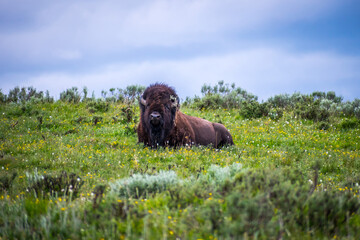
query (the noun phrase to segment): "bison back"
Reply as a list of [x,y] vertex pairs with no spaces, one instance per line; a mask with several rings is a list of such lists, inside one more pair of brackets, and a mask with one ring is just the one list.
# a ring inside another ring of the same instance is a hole
[[216,148],[216,144],[215,131],[213,127],[211,122],[207,121],[207,120],[196,117],[190,116],[184,114],[187,119],[193,130],[195,135],[193,139],[195,139],[193,141],[195,145],[202,145],[206,146],[210,145]]
[[195,134],[193,142],[195,145],[199,145],[210,146],[217,148],[221,147],[225,145],[234,145],[233,140],[231,135],[224,125],[217,123],[213,123],[207,120],[196,117],[186,115],[181,113],[188,121],[192,128]]

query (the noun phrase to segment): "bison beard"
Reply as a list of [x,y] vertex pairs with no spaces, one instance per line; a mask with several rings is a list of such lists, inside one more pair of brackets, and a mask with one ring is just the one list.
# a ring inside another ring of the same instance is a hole
[[151,146],[159,146],[157,145],[163,146],[165,141],[165,133],[164,122],[161,118],[161,115],[158,113],[152,113],[154,114],[150,114],[150,122],[149,120],[150,126],[150,134]]
[[179,98],[174,89],[164,84],[155,84],[148,87],[144,92],[140,99],[140,122],[137,130],[139,142],[143,142],[146,145],[155,148],[159,146],[170,146],[174,147],[179,146],[203,145],[218,148],[224,145],[233,145],[232,136],[222,124],[216,123],[212,123],[206,120],[184,114],[179,109]]

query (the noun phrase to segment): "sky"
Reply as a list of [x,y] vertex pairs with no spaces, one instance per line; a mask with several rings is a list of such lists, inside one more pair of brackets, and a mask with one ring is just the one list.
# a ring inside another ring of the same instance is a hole
[[102,90],[107,91],[111,88],[122,88],[136,84],[146,86],[158,82],[165,83],[175,88],[180,98],[201,96],[201,86],[205,84],[214,85],[221,80],[229,84],[233,83],[264,100],[279,94],[300,92],[306,94],[316,91],[334,91],[346,100],[353,100],[360,97],[360,0],[259,0],[255,1],[233,0],[97,0],[0,0],[0,88],[5,95],[16,86],[27,87],[31,86],[43,91],[50,90],[50,95],[58,99],[61,92],[74,86],[82,90],[85,86],[99,98]]

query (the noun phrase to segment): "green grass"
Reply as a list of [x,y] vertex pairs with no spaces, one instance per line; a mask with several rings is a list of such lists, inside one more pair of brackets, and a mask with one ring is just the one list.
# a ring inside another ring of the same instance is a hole
[[85,103],[71,104],[58,101],[54,103],[34,104],[4,104],[0,106],[0,239],[205,239],[227,239],[250,238],[275,239],[283,237],[288,239],[337,238],[359,239],[360,235],[360,145],[360,132],[358,120],[335,118],[325,132],[312,122],[295,118],[293,113],[285,112],[283,117],[277,121],[266,118],[251,120],[241,118],[238,110],[206,110],[200,111],[189,108],[181,108],[184,113],[223,123],[233,135],[235,146],[219,150],[203,147],[183,148],[149,149],[138,143],[135,131],[138,120],[138,107],[112,103],[106,111],[98,111]]

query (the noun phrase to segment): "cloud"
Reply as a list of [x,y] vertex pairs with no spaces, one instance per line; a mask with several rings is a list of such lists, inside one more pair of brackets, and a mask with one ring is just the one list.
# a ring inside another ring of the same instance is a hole
[[316,52],[303,54],[288,52],[279,49],[259,48],[240,51],[234,53],[212,56],[206,56],[180,60],[169,60],[147,61],[136,63],[115,63],[84,73],[70,73],[52,72],[35,76],[30,76],[20,85],[32,86],[42,90],[49,90],[52,95],[59,96],[59,92],[74,86],[81,87],[86,86],[91,90],[95,90],[99,97],[101,90],[107,90],[113,87],[122,88],[132,84],[148,85],[155,82],[164,82],[176,88],[181,98],[189,96],[199,95],[201,87],[204,83],[213,85],[220,80],[230,83],[234,82],[237,86],[255,94],[264,100],[276,94],[300,92],[309,93],[317,90],[322,91],[334,91],[338,94],[344,95],[347,99],[359,98],[360,87],[357,81],[360,77],[360,71],[358,67],[360,63],[360,58],[350,57],[324,52]]
[[[114,87],[125,87],[131,84],[147,85],[157,81],[162,81],[174,86],[182,98],[200,93],[201,85],[205,83],[214,84],[218,81],[234,82],[239,86],[265,99],[277,93],[308,92],[315,90],[333,90],[350,98],[359,97],[359,57],[348,57],[337,53],[309,50],[307,52],[294,46],[299,39],[294,40],[269,33],[278,29],[286,30],[300,22],[312,23],[336,12],[341,3],[335,0],[323,1],[301,0],[264,0],[258,1],[228,0],[220,1],[186,0],[182,1],[168,0],[121,1],[112,0],[45,1],[5,0],[0,2],[0,66],[1,88],[6,91],[16,85],[33,86],[41,90],[50,90],[51,94],[58,96],[60,92],[73,86],[84,87],[98,92]],[[271,45],[272,37],[276,38],[277,46]],[[261,32],[268,32],[265,38]],[[297,52],[289,51],[296,48]]]
[[[46,3],[42,1],[21,2],[18,4],[14,1],[3,5],[4,9],[12,13],[11,17],[5,17],[6,25],[14,25],[15,31],[0,31],[0,50],[8,60],[13,58],[18,60],[38,62],[43,61],[69,60],[73,59],[50,53],[55,49],[76,50],[79,56],[92,55],[104,55],[118,52],[121,56],[121,52],[129,49],[147,46],[183,46],[187,44],[220,41],[228,34],[239,33],[246,31],[260,31],[264,28],[287,24],[297,21],[314,19],[326,14],[338,4],[333,0],[326,1],[296,0],[265,0],[260,3],[256,1],[239,1],[235,0],[213,1],[190,0],[180,1],[167,0],[141,1],[117,1],[113,0],[95,1],[82,1],[66,1]],[[24,15],[26,20],[22,19],[24,25],[29,24],[25,29],[21,27],[21,19],[20,15]],[[13,15],[20,17],[17,22]]]

